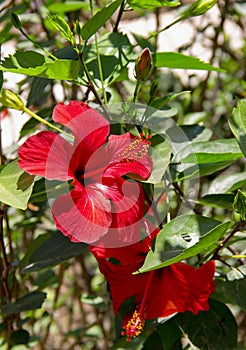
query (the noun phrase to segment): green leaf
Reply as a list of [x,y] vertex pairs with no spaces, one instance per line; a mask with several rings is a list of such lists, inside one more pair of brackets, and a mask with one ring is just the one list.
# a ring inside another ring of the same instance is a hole
[[197,164],[216,163],[231,161],[234,161],[243,156],[242,155],[241,151],[235,139],[222,139],[218,140],[203,142],[194,142],[189,144],[178,152],[173,159],[173,161],[181,161],[184,163],[193,163]]
[[13,331],[11,334],[11,340],[14,345],[27,344],[28,344],[29,340],[30,340],[30,336],[28,332],[29,331],[27,331],[23,329],[18,329],[20,330]]
[[236,108],[233,109],[232,114],[229,120],[229,125],[233,134],[238,142],[241,149],[245,157],[246,157],[246,100],[238,100],[238,104]]
[[26,294],[25,296],[18,299],[15,302],[4,305],[1,310],[3,314],[14,314],[22,312],[22,311],[33,310],[40,308],[46,297],[46,293],[37,291],[36,291]]
[[220,175],[215,178],[211,183],[209,187],[208,192],[209,194],[218,193],[222,193],[231,192],[239,188],[245,184],[246,178],[246,172],[240,172],[242,173],[237,173],[229,175]]
[[209,195],[206,195],[199,199],[199,203],[202,205],[209,206],[215,208],[232,209],[232,207],[234,199],[235,196],[232,194],[213,194]]
[[108,19],[110,19],[113,14],[121,4],[123,0],[116,0],[108,6],[103,8],[103,9],[98,12],[89,20],[84,24],[81,30],[82,39],[87,40],[94,34],[106,23]]
[[36,76],[44,78],[62,80],[73,80],[77,77],[80,67],[78,61],[72,60],[62,59],[58,59],[54,61],[36,52],[32,51],[25,51],[19,50],[13,55],[11,55],[3,61],[2,61],[0,66],[0,70],[20,74],[24,74],[30,76]]
[[15,160],[4,167],[0,174],[0,201],[6,204],[15,208],[22,209],[27,209],[27,204],[32,192],[34,176],[29,175],[19,168],[17,160]]
[[246,291],[246,278],[241,278],[243,279],[236,279],[232,281],[225,281],[218,279],[216,279],[216,289],[214,295],[213,293],[213,298],[214,298],[223,302],[235,305],[237,305],[243,310],[246,312],[246,297],[245,299]]
[[162,341],[162,345],[164,350],[182,350],[181,341],[182,332],[178,326],[176,319],[176,317],[173,317],[157,327],[157,331]]
[[193,165],[187,164],[171,164],[170,172],[171,172],[172,177],[172,181],[176,182],[179,181],[189,178],[198,178],[212,174],[221,170],[231,165],[234,161],[232,160],[233,161],[225,162],[214,163],[202,164],[197,164]]
[[190,215],[187,214],[176,217],[167,224],[165,224],[156,239],[154,251],[150,251],[147,256],[143,265],[138,272],[144,272],[163,267],[191,257],[201,253],[206,250],[224,235],[227,230],[233,226],[233,223],[229,221],[222,223],[213,219],[197,215]]
[[52,14],[52,13],[48,15],[48,18],[51,22],[54,27],[55,28],[59,31],[62,36],[73,45],[75,44],[75,39],[73,34],[70,28],[68,23],[64,20],[64,18],[56,14]]
[[159,7],[163,7],[165,6],[170,7],[177,6],[181,3],[177,0],[128,0],[128,1],[132,8],[141,9],[145,9],[143,8],[150,9]]
[[222,72],[225,71],[221,69],[213,66],[208,63],[202,61],[198,58],[178,53],[172,52],[159,52],[154,55],[154,65],[157,67],[165,67],[175,69],[187,69],[202,70],[213,71]]
[[87,3],[80,1],[64,1],[64,2],[57,3],[59,2],[55,2],[48,6],[48,10],[53,13],[64,13],[71,12],[83,9],[88,9],[88,3]]
[[42,240],[43,236],[39,236],[31,245],[25,256],[21,262],[22,273],[37,271],[42,269],[56,265],[77,255],[81,254],[86,246],[86,244],[82,243],[73,243],[66,237],[59,232],[56,232],[45,237],[44,241]]
[[209,302],[210,309],[207,311],[200,311],[197,316],[189,312],[178,315],[177,322],[179,326],[188,337],[192,343],[201,350],[234,350],[237,343],[237,324],[233,315],[228,307],[222,303],[211,299]]

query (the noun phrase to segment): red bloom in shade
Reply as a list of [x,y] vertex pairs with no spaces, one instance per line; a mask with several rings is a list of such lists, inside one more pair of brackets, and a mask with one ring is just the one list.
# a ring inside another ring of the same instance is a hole
[[60,103],[54,108],[53,120],[71,129],[74,139],[73,145],[56,133],[48,131],[43,131],[29,138],[19,149],[19,166],[32,175],[40,175],[49,180],[59,180],[63,181],[72,180],[73,189],[68,193],[62,195],[55,200],[52,207],[52,212],[57,228],[74,242],[80,241],[90,243],[95,242],[107,236],[105,242],[113,247],[131,243],[140,239],[134,234],[136,226],[144,216],[144,193],[139,183],[124,179],[122,176],[130,173],[135,175],[140,179],[147,179],[150,175],[152,164],[148,152],[149,142],[140,137],[136,137],[128,133],[121,135],[112,135],[108,137],[110,129],[108,121],[97,111],[90,108],[87,104],[76,101],[72,101],[67,105]]
[[[151,241],[149,236],[142,241],[126,248],[110,250],[106,248],[103,255],[102,248],[98,248],[92,247],[91,250],[99,262],[99,267],[109,284],[115,315],[124,301],[133,296],[136,307],[135,311],[126,315],[123,320],[123,330],[122,334],[127,336],[128,341],[141,333],[145,320],[168,316],[177,312],[181,312],[190,311],[196,315],[199,311],[208,309],[208,300],[209,296],[215,289],[213,278],[215,270],[215,264],[212,260],[197,269],[184,263],[179,262],[163,268],[140,274],[135,275],[131,274],[142,265],[146,255],[151,245]],[[109,260],[110,255],[115,258],[119,258],[123,257],[123,263],[115,265]],[[126,262],[128,256],[131,256],[128,265]],[[122,253],[124,249],[125,259]]]

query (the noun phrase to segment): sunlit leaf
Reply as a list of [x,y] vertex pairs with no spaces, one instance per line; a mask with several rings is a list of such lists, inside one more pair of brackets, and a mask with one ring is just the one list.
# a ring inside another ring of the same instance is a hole
[[27,208],[27,204],[29,199],[32,192],[34,176],[32,176],[26,173],[21,169],[18,166],[17,160],[10,163],[1,171],[0,176],[0,201],[6,204],[15,208],[23,209],[23,210]]
[[166,224],[156,238],[155,247],[154,251],[150,251],[147,256],[143,265],[139,270],[139,272],[144,272],[170,265],[201,253],[205,251],[224,235],[229,228],[234,224],[230,221],[222,223],[219,222],[210,218],[193,214],[189,215],[185,214],[177,217]]
[[224,71],[221,69],[213,66],[208,63],[202,61],[198,58],[190,56],[175,52],[157,52],[154,56],[154,65],[157,67],[165,67],[175,69],[189,69],[200,70],[215,71],[219,72]]
[[128,1],[132,8],[134,8],[139,9],[137,8],[144,9],[150,9],[160,7],[170,7],[177,6],[181,3],[177,0],[128,0]]
[[238,100],[238,104],[236,108],[233,109],[232,114],[229,120],[229,125],[234,135],[237,140],[242,151],[245,157],[246,157],[246,100]]
[[98,12],[89,20],[83,25],[81,32],[82,38],[85,40],[87,40],[94,34],[106,23],[108,19],[110,19],[113,14],[121,4],[123,0],[116,0],[108,6],[103,8]]

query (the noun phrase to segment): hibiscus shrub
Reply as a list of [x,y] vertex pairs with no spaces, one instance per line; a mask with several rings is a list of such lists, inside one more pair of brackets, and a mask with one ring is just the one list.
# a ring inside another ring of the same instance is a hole
[[[245,28],[244,5],[239,2],[197,0],[188,5],[172,0],[56,1],[41,2],[31,1],[10,1],[1,5],[1,40],[3,55],[0,66],[1,139],[0,200],[0,266],[1,272],[0,299],[1,303],[0,336],[0,349],[163,349],[240,350],[246,347],[245,261],[246,193],[245,159],[246,155],[245,46],[242,35]],[[7,147],[7,121],[18,130],[18,137]],[[174,33],[174,51],[163,49],[170,30]],[[156,23],[137,34],[140,24],[148,19]],[[179,39],[183,29],[192,31],[181,45]],[[198,57],[199,48],[209,54],[208,63]],[[21,80],[13,84],[12,76],[21,76]],[[16,52],[5,54],[10,44]]]

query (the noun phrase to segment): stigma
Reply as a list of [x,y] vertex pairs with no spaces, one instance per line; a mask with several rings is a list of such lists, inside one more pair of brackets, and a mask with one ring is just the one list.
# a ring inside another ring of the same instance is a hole
[[132,317],[125,326],[123,326],[124,331],[122,331],[121,335],[123,336],[127,336],[126,341],[129,342],[130,342],[132,338],[136,338],[142,331],[144,327],[145,321],[144,315],[142,315],[141,310],[139,311],[136,309],[133,314]]
[[148,151],[150,143],[149,139],[150,137],[145,138],[141,132],[140,137],[136,136],[134,141],[120,154],[120,161],[128,161],[126,162],[136,161],[142,158],[148,154]]

